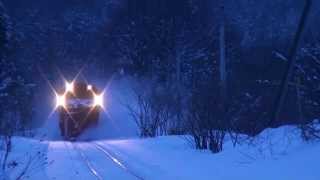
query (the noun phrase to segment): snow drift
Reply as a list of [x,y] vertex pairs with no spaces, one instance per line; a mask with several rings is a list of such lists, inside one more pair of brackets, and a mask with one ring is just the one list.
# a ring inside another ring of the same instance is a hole
[[80,153],[73,149],[74,145],[80,148],[103,179],[134,179],[109,159],[105,158],[101,152],[94,148],[93,144],[97,143],[106,148],[130,170],[144,179],[158,180],[174,180],[179,179],[192,180],[196,179],[203,180],[210,180],[214,179],[223,180],[233,180],[237,179],[256,180],[316,180],[320,179],[320,173],[317,169],[317,165],[320,160],[320,146],[319,142],[306,143],[299,138],[299,130],[293,127],[288,126],[275,129],[267,129],[257,137],[246,141],[247,142],[234,147],[230,141],[226,142],[224,150],[221,153],[213,154],[208,151],[201,151],[195,150],[186,138],[182,136],[171,136],[146,139],[111,140],[102,140],[83,142],[45,141],[25,139],[16,137],[13,142],[13,150],[9,160],[9,164],[16,160],[17,165],[8,169],[6,176],[14,178],[23,167],[27,164],[29,157],[39,157],[40,156],[29,169],[31,169],[23,176],[28,179],[92,179],[96,179],[88,169]]

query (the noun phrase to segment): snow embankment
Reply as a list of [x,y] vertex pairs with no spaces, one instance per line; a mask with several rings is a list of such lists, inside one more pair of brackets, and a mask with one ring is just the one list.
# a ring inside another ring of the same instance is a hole
[[320,143],[305,143],[297,135],[297,130],[291,127],[283,127],[276,129],[270,129],[263,132],[259,137],[244,144],[233,147],[230,141],[226,142],[224,149],[221,153],[213,154],[207,151],[198,151],[191,148],[184,138],[180,137],[159,137],[154,139],[136,140],[129,140],[105,142],[104,144],[113,150],[122,159],[126,162],[130,162],[130,166],[147,179],[157,180],[166,179],[177,179],[192,180],[196,179],[203,180],[210,180],[214,179],[221,180],[233,180],[237,179],[254,180],[320,180],[320,173],[317,169],[317,165],[320,160],[319,151],[320,153]]
[[[10,155],[9,162],[10,166],[6,174],[10,177],[17,175],[19,171],[26,167],[29,157],[34,157],[38,154],[43,155],[31,167],[31,172],[27,171],[23,179],[97,179],[90,171],[81,154],[85,155],[89,163],[103,179],[120,179],[118,180],[136,179],[122,169],[110,158],[108,159],[99,149],[95,148],[95,144],[99,144],[106,149],[131,172],[144,179],[149,180],[174,180],[178,179],[191,180],[210,180],[214,179],[221,180],[233,180],[237,179],[254,180],[320,180],[320,174],[318,169],[320,146],[319,142],[306,143],[300,139],[298,130],[288,126],[275,129],[270,129],[266,130],[253,140],[242,140],[246,142],[233,148],[232,143],[227,140],[225,144],[224,149],[221,153],[213,154],[208,151],[200,151],[196,150],[186,141],[186,137],[176,136],[172,136],[143,139],[115,140],[111,141],[105,140],[82,142],[46,141],[32,140],[20,138],[14,138],[13,145],[13,151]],[[82,153],[74,149],[74,147],[81,149]],[[12,162],[17,161],[17,164]]]

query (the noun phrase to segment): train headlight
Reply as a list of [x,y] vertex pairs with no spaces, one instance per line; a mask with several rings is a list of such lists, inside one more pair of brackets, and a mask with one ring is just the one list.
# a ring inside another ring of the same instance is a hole
[[87,90],[90,91],[92,90],[92,85],[87,85]]
[[74,84],[75,83],[71,82],[72,83],[66,82],[65,86],[66,90],[66,92],[70,92],[73,93],[74,91]]
[[65,107],[66,103],[65,95],[62,95],[56,94],[56,107]]
[[99,106],[99,107],[103,107],[103,93],[98,95],[94,94],[94,105],[93,103],[94,107]]

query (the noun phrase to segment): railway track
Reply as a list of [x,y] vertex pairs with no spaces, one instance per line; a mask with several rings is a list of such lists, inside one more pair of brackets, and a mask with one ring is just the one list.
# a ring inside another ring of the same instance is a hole
[[127,173],[135,177],[136,179],[141,180],[146,180],[140,176],[129,168],[128,167],[125,163],[113,154],[110,150],[103,146],[95,142],[92,142],[93,145],[107,157],[115,163],[118,167],[122,169]]
[[[98,143],[92,142],[88,143],[85,143],[97,150],[101,153],[106,157],[107,161],[111,161],[115,166],[121,169],[127,174],[128,174],[138,180],[146,180],[140,176],[129,168],[126,163],[114,155],[114,153],[105,147]],[[94,167],[92,162],[81,148],[75,143],[71,143],[74,150],[77,151],[80,156],[82,160],[85,164],[93,176],[98,180],[103,180],[106,178],[103,178],[102,174]],[[101,164],[101,167],[103,167],[103,164]],[[106,177],[108,176],[106,175],[105,175]]]
[[73,149],[79,153],[82,159],[82,160],[86,165],[91,173],[96,179],[101,180],[105,180],[102,177],[94,167],[91,162],[85,154],[76,144],[72,143]]

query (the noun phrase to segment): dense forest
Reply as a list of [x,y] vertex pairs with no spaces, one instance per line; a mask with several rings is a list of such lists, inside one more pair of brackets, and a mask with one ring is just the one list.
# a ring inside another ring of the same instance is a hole
[[35,94],[47,85],[43,75],[54,85],[61,83],[60,73],[71,79],[83,68],[86,76],[94,78],[108,78],[114,74],[134,77],[141,87],[136,91],[137,101],[145,108],[145,112],[137,112],[128,105],[141,131],[140,136],[145,137],[170,134],[192,134],[199,149],[211,149],[214,153],[221,150],[224,135],[229,132],[235,139],[238,133],[257,134],[267,127],[276,127],[287,124],[294,124],[301,127],[303,134],[307,139],[319,136],[319,132],[314,129],[312,121],[320,116],[320,34],[318,26],[320,22],[320,2],[314,1],[309,10],[297,50],[294,54],[294,70],[289,80],[285,101],[278,116],[274,117],[277,100],[288,59],[301,18],[305,1],[291,0],[258,1],[250,0],[241,1],[231,0],[87,0],[80,1],[69,0],[2,0],[0,14],[0,131],[9,134],[27,129],[31,126],[33,119],[33,104],[39,96]]

